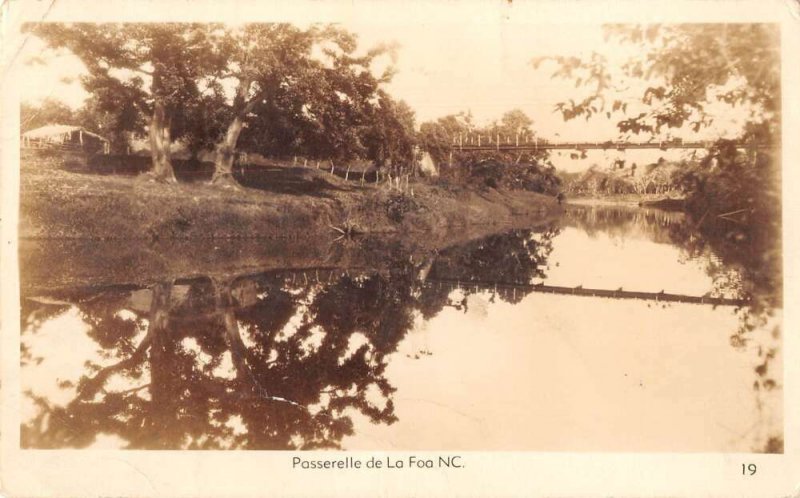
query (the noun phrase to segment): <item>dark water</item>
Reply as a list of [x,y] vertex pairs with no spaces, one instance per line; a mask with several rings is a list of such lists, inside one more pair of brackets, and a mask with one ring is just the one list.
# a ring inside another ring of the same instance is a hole
[[[410,252],[392,244],[382,246],[378,265],[308,264],[241,273],[210,271],[201,263],[180,278],[136,284],[109,269],[103,284],[73,263],[65,277],[51,251],[28,266],[51,265],[51,281],[65,283],[45,289],[22,274],[22,384],[24,394],[21,444],[30,448],[265,449],[380,449],[589,451],[782,451],[781,322],[777,277],[764,276],[763,266],[703,233],[680,214],[634,209],[573,207],[555,224],[534,229],[515,229],[435,251]],[[616,297],[591,295],[611,290]]]

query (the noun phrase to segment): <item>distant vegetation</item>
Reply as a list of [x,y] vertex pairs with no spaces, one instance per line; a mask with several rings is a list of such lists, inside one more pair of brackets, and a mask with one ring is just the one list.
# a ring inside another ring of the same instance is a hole
[[439,174],[445,180],[474,186],[526,190],[556,195],[560,190],[561,181],[556,174],[555,168],[549,160],[549,153],[545,150],[534,152],[479,151],[461,151],[453,147],[459,138],[469,134],[493,137],[498,135],[508,137],[522,135],[535,137],[536,133],[532,128],[533,122],[523,111],[515,109],[505,113],[500,119],[485,126],[478,126],[473,123],[471,114],[465,113],[445,116],[434,121],[421,123],[418,140],[423,150],[428,152],[439,167]]
[[657,162],[640,166],[635,163],[628,166],[622,161],[615,162],[610,166],[604,168],[595,164],[585,171],[581,172],[570,172],[560,171],[558,174],[563,184],[563,191],[569,195],[589,197],[610,196],[624,194],[636,194],[643,195],[648,194],[678,196],[683,195],[680,183],[682,176],[679,172],[688,168],[689,162],[674,163],[662,159]]

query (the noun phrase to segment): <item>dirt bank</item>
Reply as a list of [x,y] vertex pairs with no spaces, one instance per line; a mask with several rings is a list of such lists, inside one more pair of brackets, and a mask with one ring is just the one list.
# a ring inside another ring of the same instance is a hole
[[528,192],[473,191],[444,186],[412,185],[405,195],[385,187],[344,180],[320,170],[297,168],[287,168],[277,172],[266,172],[252,183],[257,188],[243,188],[235,191],[200,183],[171,185],[148,182],[132,177],[75,173],[58,170],[36,170],[22,166],[19,237],[29,239],[56,238],[107,240],[124,239],[167,240],[229,238],[285,238],[334,233],[332,227],[352,227],[364,233],[403,234],[458,230],[477,225],[533,224],[560,213],[561,209],[552,197]]

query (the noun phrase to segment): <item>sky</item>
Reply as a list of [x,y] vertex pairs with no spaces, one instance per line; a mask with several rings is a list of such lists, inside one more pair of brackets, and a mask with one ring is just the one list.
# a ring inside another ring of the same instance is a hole
[[[563,81],[549,79],[550,70],[535,70],[530,63],[535,56],[557,54],[587,54],[603,40],[600,26],[582,26],[565,34],[563,30],[551,25],[509,25],[501,29],[479,30],[472,24],[454,24],[444,27],[440,24],[395,25],[377,24],[353,24],[344,26],[358,35],[360,48],[365,50],[380,43],[393,42],[397,44],[396,75],[388,87],[395,97],[405,100],[416,112],[418,123],[461,111],[470,111],[477,123],[486,123],[499,118],[506,111],[517,108],[522,109],[534,120],[541,135],[552,136],[556,133],[590,137],[596,136],[595,127],[602,126],[605,138],[614,133],[613,123],[597,123],[588,130],[586,126],[567,126],[552,112],[555,102],[574,94],[572,86]],[[48,97],[59,99],[74,107],[79,107],[87,96],[76,78],[84,71],[79,60],[70,54],[55,57],[49,54],[44,57],[46,64],[25,64],[25,80],[31,83],[23,86],[22,100],[35,101]],[[44,44],[34,37],[26,43],[26,60],[45,54]]]
[[[588,56],[595,50],[616,64],[635,53],[636,47],[620,47],[604,40],[601,25],[565,25],[506,22],[491,23],[455,22],[444,24],[440,21],[433,23],[378,23],[358,21],[341,25],[358,35],[360,51],[382,43],[395,43],[397,47],[395,65],[397,72],[387,90],[397,98],[404,100],[416,111],[417,124],[450,114],[469,111],[477,125],[487,124],[513,109],[522,109],[533,121],[537,135],[553,140],[576,141],[604,141],[618,138],[615,116],[608,120],[604,115],[590,120],[578,119],[566,122],[553,110],[556,103],[580,95],[571,82],[552,78],[554,65],[545,64],[536,69],[531,65],[534,57],[560,55]],[[23,64],[21,77],[26,83],[22,88],[22,101],[37,101],[47,97],[59,99],[74,107],[79,107],[87,96],[77,79],[83,70],[80,60],[69,54],[44,56],[45,64]],[[586,159],[570,160],[568,152],[553,155],[557,167],[574,171],[584,169],[594,163],[605,164],[620,157],[639,163],[653,162],[664,156],[668,159],[677,159],[679,152],[646,151],[608,152],[590,152]],[[703,139],[731,136],[741,126],[742,118],[722,108],[716,127],[707,131]],[[46,54],[43,43],[33,37],[25,45],[22,61]],[[619,96],[634,105],[640,98],[644,87],[634,87]]]

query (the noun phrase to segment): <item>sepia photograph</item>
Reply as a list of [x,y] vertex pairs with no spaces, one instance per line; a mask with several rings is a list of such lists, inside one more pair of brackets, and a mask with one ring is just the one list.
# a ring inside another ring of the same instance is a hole
[[[4,108],[3,115],[16,113],[18,152],[13,202],[18,280],[2,321],[6,333],[19,325],[18,346],[9,352],[19,382],[1,384],[15,399],[2,413],[15,421],[2,438],[20,450],[74,450],[70,453],[204,455],[284,449],[285,471],[355,467],[384,452],[405,452],[394,467],[468,467],[470,452],[785,455],[786,423],[784,320],[784,84],[781,38],[788,26],[776,21],[591,21],[570,25],[513,18],[517,4],[487,1],[496,17],[482,32],[471,22],[368,22],[363,17],[207,20],[64,20],[45,16],[20,23],[14,58],[18,109]],[[734,477],[753,476],[764,467],[745,458],[731,462]]]

